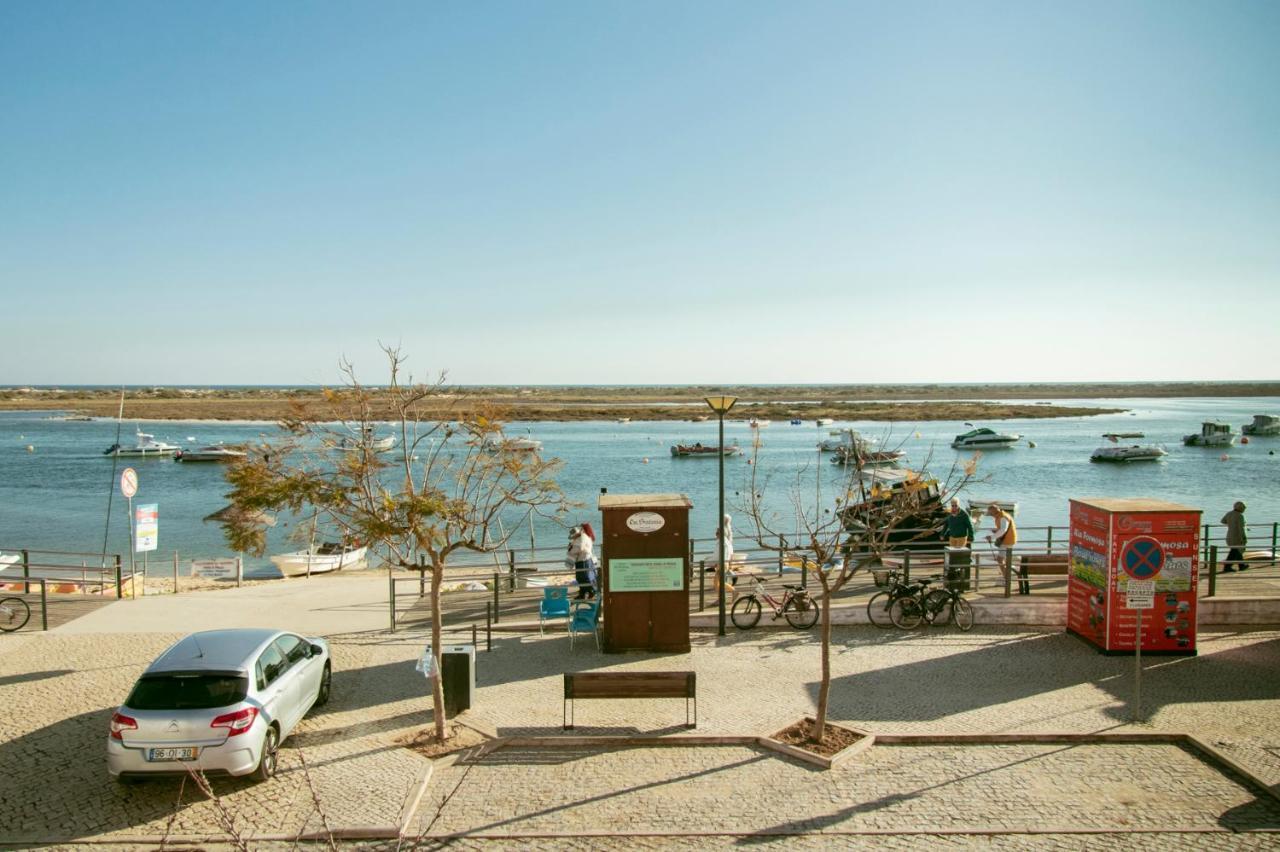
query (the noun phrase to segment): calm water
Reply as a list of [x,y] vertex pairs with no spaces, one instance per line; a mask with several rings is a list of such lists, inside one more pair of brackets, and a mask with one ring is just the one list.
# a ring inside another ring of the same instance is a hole
[[[1022,434],[1038,445],[987,452],[978,473],[990,480],[971,487],[970,496],[1017,500],[1020,526],[1066,525],[1069,497],[1100,496],[1156,497],[1203,508],[1206,519],[1216,522],[1236,498],[1247,501],[1250,522],[1280,520],[1280,438],[1259,438],[1230,449],[1228,461],[1220,461],[1221,450],[1182,447],[1181,438],[1207,419],[1225,420],[1238,428],[1256,413],[1280,414],[1280,397],[1219,399],[1070,400],[1063,403],[1128,408],[1132,413],[1094,417],[985,422],[978,424]],[[114,421],[72,422],[48,420],[49,413],[0,412],[0,549],[101,550],[113,460],[101,452],[116,440]],[[677,442],[716,443],[716,423],[513,423],[508,432],[543,440],[545,453],[565,460],[560,483],[570,497],[584,504],[573,516],[598,522],[595,501],[602,487],[613,493],[680,492],[691,496],[693,537],[707,539],[716,525],[717,467],[714,459],[672,459],[668,446]],[[140,486],[135,502],[160,504],[160,560],[170,560],[175,549],[185,558],[229,555],[218,527],[200,520],[226,503],[220,464],[184,464],[162,459],[120,459],[139,472]],[[781,514],[791,513],[787,492],[799,472],[806,471],[801,493],[811,502],[815,495],[814,470],[821,472],[824,503],[833,495],[842,471],[824,455],[819,463],[815,445],[829,430],[776,421],[762,431],[761,473],[770,474],[769,504]],[[837,422],[831,429],[850,426],[888,446],[902,446],[912,463],[920,464],[933,449],[932,472],[943,474],[955,459],[969,456],[949,448],[950,438],[970,427],[947,421],[916,424]],[[159,439],[186,446],[259,440],[276,432],[272,424],[144,423]],[[1090,464],[1089,455],[1107,431],[1143,431],[1148,436],[1137,443],[1162,443],[1171,453],[1163,462],[1122,465]],[[128,553],[127,509],[117,490],[109,526],[108,552]],[[726,499],[731,508],[752,469],[744,457],[726,460]],[[539,546],[560,545],[565,533],[546,522],[533,530]],[[750,447],[751,431],[745,422],[726,422],[726,440]],[[286,538],[292,527],[285,523],[271,532],[270,553],[297,548]],[[248,560],[248,570],[274,573],[266,560]],[[133,422],[126,421],[121,443],[133,442]],[[514,545],[528,547],[529,533],[522,529]]]

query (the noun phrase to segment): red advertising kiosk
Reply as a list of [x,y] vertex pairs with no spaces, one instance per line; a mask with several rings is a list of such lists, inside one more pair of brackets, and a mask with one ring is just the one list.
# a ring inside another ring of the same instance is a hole
[[[1201,510],[1153,499],[1084,498],[1070,500],[1070,567],[1067,629],[1099,648],[1104,653],[1130,653],[1134,651],[1141,607],[1142,653],[1185,655],[1196,654],[1198,555]],[[1154,585],[1154,603],[1148,593]]]

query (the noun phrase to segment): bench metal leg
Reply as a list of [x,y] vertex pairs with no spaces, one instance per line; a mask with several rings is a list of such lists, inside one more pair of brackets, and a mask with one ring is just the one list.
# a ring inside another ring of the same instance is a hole
[[562,713],[562,730],[574,730],[574,724],[573,712],[574,706],[572,698],[564,700],[564,707]]

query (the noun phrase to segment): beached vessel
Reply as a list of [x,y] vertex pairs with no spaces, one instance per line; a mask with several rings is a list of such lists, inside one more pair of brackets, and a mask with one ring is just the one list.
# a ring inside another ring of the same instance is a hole
[[1108,446],[1100,447],[1093,451],[1090,460],[1094,462],[1116,462],[1155,461],[1167,455],[1167,451],[1157,445],[1132,445],[1130,446]]
[[1236,439],[1236,435],[1229,424],[1213,421],[1204,421],[1199,433],[1184,436],[1183,442],[1187,446],[1212,447],[1225,447],[1233,445]]
[[970,431],[956,436],[951,445],[954,449],[988,449],[1009,447],[1021,439],[1021,435],[998,433],[986,427],[976,428]]
[[156,440],[153,434],[143,433],[140,429],[136,431],[137,444],[130,448],[116,443],[105,450],[103,455],[122,457],[172,457],[180,448],[179,446]]
[[1253,436],[1280,436],[1280,417],[1262,414],[1253,415],[1253,422],[1242,427],[1241,431],[1244,435]]
[[345,546],[339,543],[324,543],[311,550],[305,550],[271,556],[270,559],[285,577],[307,576],[309,574],[326,573],[347,568],[363,561],[367,553],[367,546]]
[[246,458],[247,452],[217,444],[194,449],[180,449],[175,455],[176,460],[184,462],[228,462]]
[[689,445],[681,444],[674,445],[670,448],[672,457],[715,457],[721,455],[728,457],[740,454],[743,450],[736,444],[727,445],[722,448],[716,445],[704,445],[699,443]]

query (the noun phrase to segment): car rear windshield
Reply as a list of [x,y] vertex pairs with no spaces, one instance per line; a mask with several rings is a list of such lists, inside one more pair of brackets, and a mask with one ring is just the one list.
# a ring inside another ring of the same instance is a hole
[[247,694],[248,684],[247,677],[229,674],[165,674],[146,676],[139,680],[126,702],[128,707],[139,710],[165,710],[217,708],[232,705],[244,700]]

